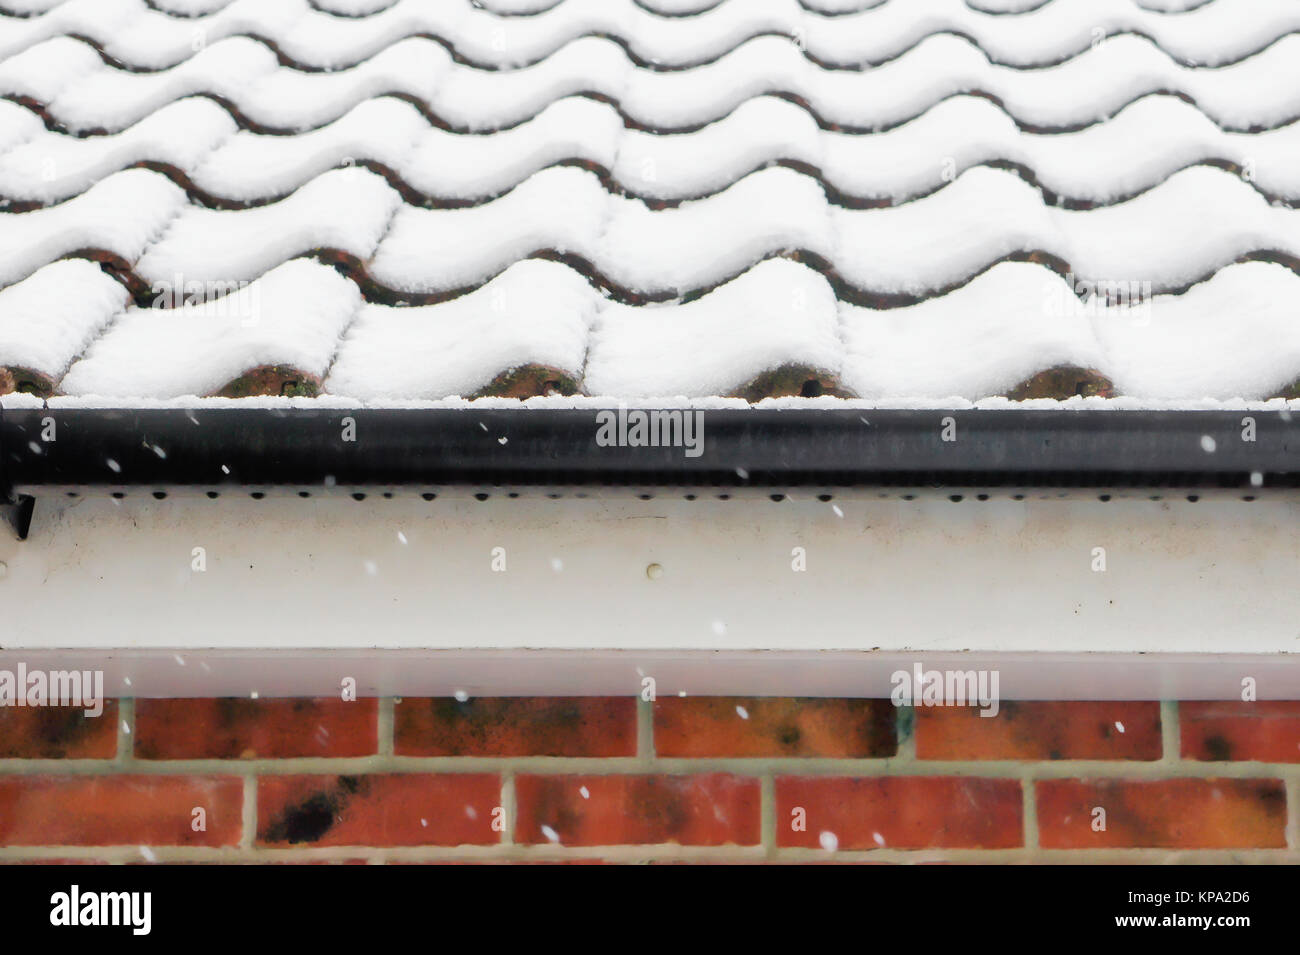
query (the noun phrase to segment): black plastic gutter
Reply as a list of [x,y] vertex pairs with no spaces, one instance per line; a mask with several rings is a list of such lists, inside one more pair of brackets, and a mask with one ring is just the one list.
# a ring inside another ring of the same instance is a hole
[[[1300,487],[1300,419],[1284,411],[773,410],[741,409],[656,412],[583,409],[544,410],[254,409],[228,408],[111,409],[0,409],[0,489],[8,501],[52,487],[222,488],[238,487],[432,487],[449,485],[856,486],[1266,487]],[[660,428],[674,446],[645,446],[637,441]]]

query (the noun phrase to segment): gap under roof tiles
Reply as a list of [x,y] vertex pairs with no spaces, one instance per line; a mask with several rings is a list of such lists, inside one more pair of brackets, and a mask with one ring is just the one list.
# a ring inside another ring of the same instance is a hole
[[1196,402],[1300,398],[1300,10],[1293,0],[152,0],[0,0],[0,392],[127,405],[186,398],[286,396],[375,402],[572,395],[618,400],[823,397],[894,403],[1030,398]]

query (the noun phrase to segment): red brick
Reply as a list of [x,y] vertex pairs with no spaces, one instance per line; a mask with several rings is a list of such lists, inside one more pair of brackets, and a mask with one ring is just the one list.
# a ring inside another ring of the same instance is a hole
[[118,709],[116,700],[106,700],[101,715],[89,718],[82,707],[0,708],[0,758],[107,759],[116,756],[117,742]]
[[636,699],[630,696],[605,698],[473,698],[462,703],[450,698],[406,698],[395,704],[394,753],[405,756],[558,756],[616,757],[636,755]]
[[[855,777],[779,777],[776,781],[777,845],[795,847],[822,847],[822,833],[833,833],[839,849],[904,848],[1008,848],[1022,845],[1022,790],[1017,780],[950,777]],[[806,830],[797,832],[793,829],[796,808],[805,810]]]
[[1159,702],[1003,701],[996,716],[981,716],[977,707],[918,707],[915,711],[914,731],[918,758],[941,760],[1043,760],[1072,759],[1157,760],[1163,755]]
[[44,858],[16,859],[11,859],[0,861],[0,865],[49,865],[53,866],[72,865],[78,866],[85,865],[101,865],[110,864],[100,860],[90,859],[65,858],[49,859]]
[[563,865],[605,865],[607,861],[600,859],[583,858],[579,859],[549,859],[529,860],[507,859],[467,859],[407,862],[400,860],[392,860],[385,862],[388,865],[445,866],[449,865],[458,866],[462,865],[475,866],[540,866]]
[[499,777],[493,774],[379,774],[348,776],[295,775],[261,777],[258,782],[258,842],[265,845],[356,846],[390,846],[492,844],[500,842],[501,833],[492,829],[493,809],[501,805]]
[[[119,775],[109,776],[43,776],[0,776],[0,845],[78,845],[83,846],[138,845],[219,846],[236,845],[240,835],[244,783],[236,777]],[[206,831],[192,831],[192,810],[198,806],[206,810]]]
[[1300,701],[1264,701],[1251,703],[1228,701],[1224,702],[1183,702],[1178,705],[1181,730],[1181,753],[1184,758],[1205,761],[1243,761],[1300,762]]
[[313,866],[358,866],[371,864],[369,860],[364,858],[340,859],[315,859],[271,860],[245,857],[231,861],[223,860],[195,860],[159,862],[141,858],[128,861],[124,864],[133,865],[153,865],[162,864],[170,866],[177,865],[189,866],[226,865]]
[[[1165,848],[1285,847],[1286,799],[1282,781],[1266,779],[1180,779],[1149,781],[1060,779],[1037,782],[1037,811],[1041,846],[1048,848],[1138,847]],[[1106,809],[1104,832],[1092,831],[1094,807]]]
[[348,703],[340,699],[271,699],[221,698],[217,699],[141,699],[136,701],[135,756],[144,759],[343,757],[371,755],[377,752],[377,700],[367,698]]
[[666,757],[782,757],[881,758],[896,754],[895,721],[896,708],[885,699],[809,699],[797,698],[669,697],[658,700],[654,705],[655,754]]
[[758,780],[722,774],[645,776],[617,775],[597,776],[521,776],[516,779],[518,818],[515,837],[519,843],[551,843],[542,826],[550,827],[560,843],[567,846],[676,843],[686,845],[758,844],[760,836],[760,792]]

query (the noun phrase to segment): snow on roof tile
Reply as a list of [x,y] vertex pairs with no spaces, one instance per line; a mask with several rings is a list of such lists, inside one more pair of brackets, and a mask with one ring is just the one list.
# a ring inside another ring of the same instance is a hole
[[129,301],[126,290],[96,265],[85,259],[74,258],[50,263],[27,278],[0,291],[0,367],[19,371],[17,386],[27,385],[26,390],[45,395],[51,393],[67,368],[90,344],[114,316],[122,311]]
[[1288,0],[137,0],[0,0],[0,389],[132,403],[196,396],[282,395],[385,401],[574,393],[616,399],[837,395],[889,402],[1090,395],[1194,401],[1296,394],[1300,370],[1300,5]]
[[314,393],[325,375],[341,337],[362,303],[356,285],[329,267],[307,259],[291,259],[251,283],[219,297],[190,304],[182,301],[169,308],[128,308],[69,370],[61,385],[66,394],[128,398],[141,395],[164,398],[196,394],[215,394],[230,390],[241,377],[264,368],[296,369],[287,374],[297,393]]
[[419,307],[364,306],[343,344],[325,387],[329,392],[369,399],[394,398],[440,398],[451,395],[471,396],[486,390],[502,373],[527,368],[542,372],[539,391],[573,392],[582,376],[589,331],[600,297],[580,274],[562,264],[539,260],[521,260],[470,293],[443,304]]

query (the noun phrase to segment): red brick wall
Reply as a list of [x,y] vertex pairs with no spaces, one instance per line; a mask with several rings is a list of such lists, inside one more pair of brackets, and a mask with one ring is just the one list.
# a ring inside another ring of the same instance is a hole
[[[121,700],[95,720],[69,709],[0,709],[0,861],[55,859],[117,862],[226,860],[376,862],[548,860],[669,861],[939,861],[1118,860],[1300,861],[1300,703],[1005,702],[996,718],[981,718],[974,709],[895,709],[888,701],[689,698],[641,702],[631,698],[407,700]],[[1105,829],[1093,828],[1098,809],[1105,810]]]

